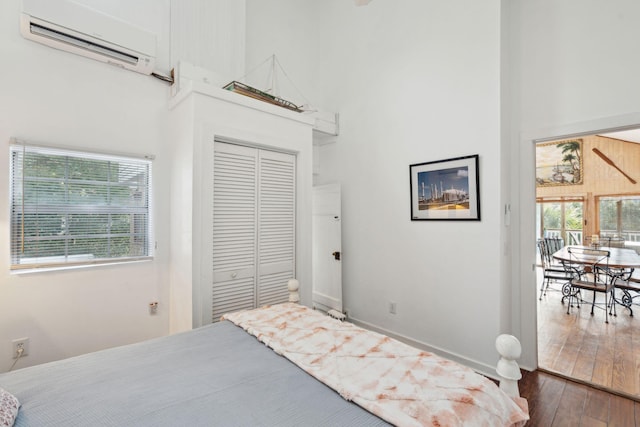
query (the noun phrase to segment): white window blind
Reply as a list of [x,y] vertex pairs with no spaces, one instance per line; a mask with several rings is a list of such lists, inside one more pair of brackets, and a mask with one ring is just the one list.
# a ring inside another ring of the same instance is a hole
[[11,269],[29,269],[128,261],[144,259],[152,256],[150,203],[151,195],[151,160],[98,154],[16,144],[10,147],[11,213]]

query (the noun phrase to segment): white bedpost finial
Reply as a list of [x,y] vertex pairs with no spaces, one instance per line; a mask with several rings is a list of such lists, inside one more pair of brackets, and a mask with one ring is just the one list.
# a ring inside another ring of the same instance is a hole
[[514,335],[502,334],[496,338],[496,348],[501,357],[497,364],[496,371],[500,378],[500,387],[505,393],[511,397],[520,397],[518,386],[518,381],[522,376],[518,363],[515,361],[521,356],[521,345],[519,341]]
[[288,282],[289,298],[289,302],[296,303],[300,302],[300,298],[298,290],[299,288],[299,284],[298,280],[292,278]]

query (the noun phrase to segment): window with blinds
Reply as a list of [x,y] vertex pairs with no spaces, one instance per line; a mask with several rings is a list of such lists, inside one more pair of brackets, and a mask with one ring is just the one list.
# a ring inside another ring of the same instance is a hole
[[152,256],[150,203],[151,195],[151,160],[71,151],[18,144],[10,146],[11,270],[64,267],[75,265],[98,264],[146,259]]

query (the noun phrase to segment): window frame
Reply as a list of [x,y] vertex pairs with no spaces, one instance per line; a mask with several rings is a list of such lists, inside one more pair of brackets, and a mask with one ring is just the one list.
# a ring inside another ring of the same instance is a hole
[[[545,234],[547,228],[544,219],[545,204],[558,204],[560,211],[560,229],[554,229],[558,231],[558,237],[562,238],[565,244],[582,244],[584,237],[584,228],[585,210],[587,206],[585,198],[581,196],[561,196],[557,197],[536,197],[536,218],[537,228],[536,233],[539,238],[550,237]],[[568,203],[580,203],[582,212],[581,225],[583,226],[579,229],[571,229],[567,228],[566,208]]]
[[[604,232],[607,236],[623,237],[626,245],[638,245],[639,240],[627,239],[624,236],[635,230],[625,230],[623,226],[622,203],[625,200],[640,200],[640,193],[632,193],[630,194],[605,194],[596,196],[595,198],[597,229],[598,234],[602,237]],[[616,202],[616,230],[602,230],[601,217],[601,204],[603,200],[608,200]]]
[[[10,272],[15,273],[34,271],[45,271],[102,265],[145,261],[153,259],[155,246],[153,233],[152,174],[152,162],[154,156],[137,156],[129,154],[117,154],[42,145],[14,140],[10,143],[9,164],[9,184]],[[106,169],[108,178],[104,180],[77,179],[66,172],[63,177],[58,176],[54,181],[64,187],[64,201],[51,204],[35,200],[32,204],[25,195],[25,182],[36,183],[37,191],[43,191],[40,187],[53,179],[39,175],[24,176],[24,162],[27,155],[46,155],[54,162],[65,163],[67,168],[78,158],[77,164],[93,160]],[[119,170],[124,166],[132,167],[134,173],[140,174],[143,194],[140,205],[131,202],[137,195],[133,193],[119,203],[112,203],[117,199],[110,194],[112,188],[132,186],[118,179],[113,179],[110,171],[115,164]],[[129,240],[128,245],[135,244],[141,253],[133,255],[129,246],[128,255],[112,256],[111,247],[107,246],[107,256],[96,256],[96,252],[76,254],[69,248],[69,241],[87,243],[94,239],[93,244],[101,245],[100,240],[112,243],[118,239]],[[38,215],[31,225],[36,226],[42,214],[65,218],[69,223],[58,235],[26,236],[25,229],[30,223],[22,219],[29,213]],[[106,190],[107,202],[72,200],[68,189],[76,185]],[[43,254],[38,256],[24,256],[24,244],[28,242],[42,242]],[[124,216],[130,231],[112,230],[113,218],[117,215]],[[64,252],[46,254],[47,245],[53,246],[60,241],[64,241]],[[86,221],[81,230],[70,232],[72,228],[70,218]],[[106,218],[107,229],[101,233],[95,232],[99,226],[96,217]],[[143,225],[136,225],[141,220]]]

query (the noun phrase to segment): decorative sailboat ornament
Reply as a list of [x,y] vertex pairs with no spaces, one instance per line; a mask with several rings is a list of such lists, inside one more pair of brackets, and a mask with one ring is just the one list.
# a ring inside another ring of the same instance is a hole
[[260,100],[298,112],[304,111],[298,106],[291,102],[275,96],[237,81],[233,81],[222,87],[225,89],[234,92]]
[[270,60],[271,60],[271,87],[265,90],[261,90],[235,80],[229,83],[222,88],[224,89],[257,99],[266,102],[294,111],[299,112],[305,111],[302,107],[295,104],[276,95],[276,64],[288,79],[286,73],[280,64],[275,55],[273,55],[244,76],[240,80],[244,79],[249,74]]

